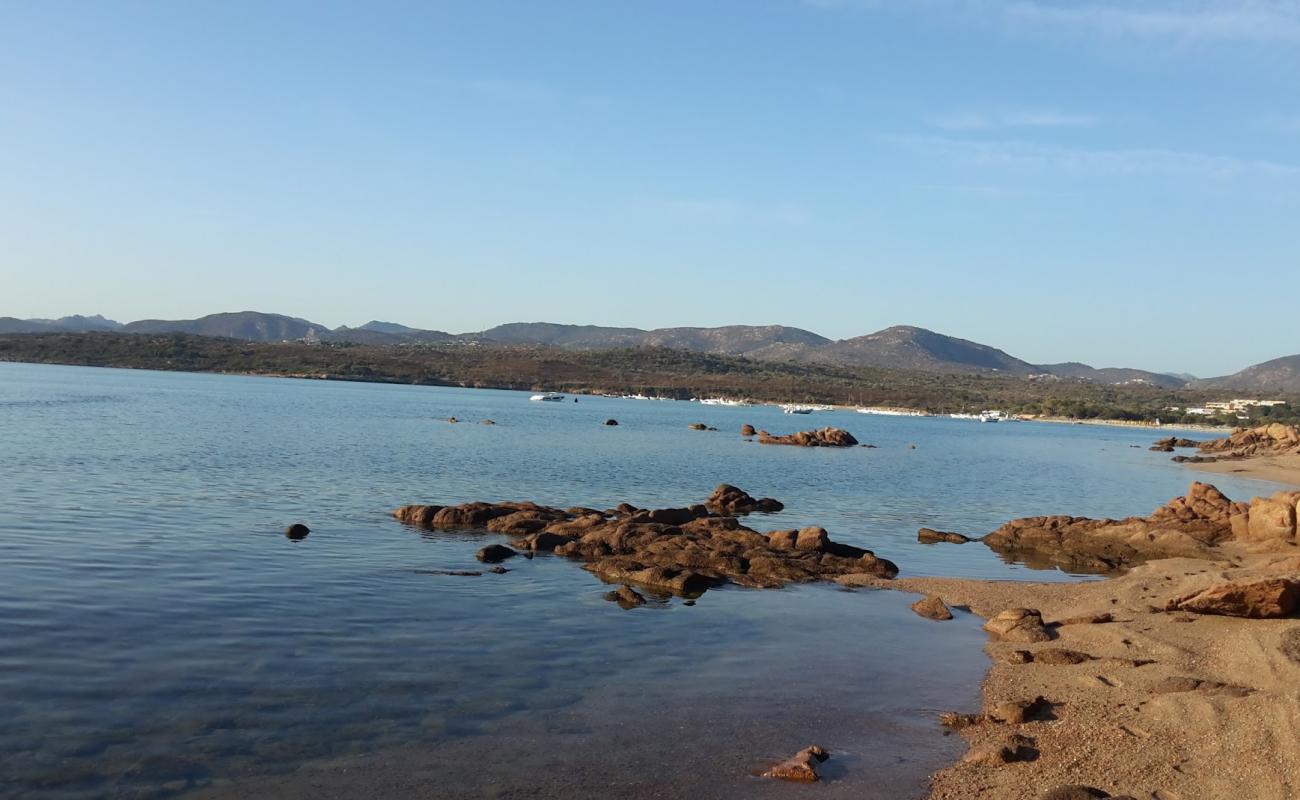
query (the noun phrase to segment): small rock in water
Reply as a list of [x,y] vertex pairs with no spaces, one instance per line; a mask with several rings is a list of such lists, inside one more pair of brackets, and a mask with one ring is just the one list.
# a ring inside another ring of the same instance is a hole
[[708,426],[703,423],[692,423],[688,426],[690,430],[704,431],[708,430]]
[[459,421],[456,417],[452,416],[454,417],[449,417],[447,420],[448,423],[458,423]]
[[484,419],[481,424],[486,425],[494,425],[496,424],[494,420],[488,419]]
[[829,754],[822,748],[817,745],[813,745],[800,751],[792,757],[775,765],[763,774],[764,777],[775,778],[795,782],[815,782],[820,779],[815,766],[829,758]]
[[504,574],[509,572],[510,570],[504,567],[500,566],[494,566],[487,571],[496,574]]
[[611,418],[604,421],[603,425],[608,426],[618,426],[619,424],[617,420]]
[[741,426],[740,432],[741,436],[745,436],[748,437],[756,435],[756,431],[754,427],[747,423]]
[[923,527],[918,530],[918,542],[928,544],[943,542],[960,544],[970,542],[970,538],[960,533],[941,531]]
[[952,620],[954,616],[938,595],[930,595],[911,604],[911,610],[923,617],[938,621]]
[[305,525],[301,523],[294,523],[286,528],[285,532],[285,536],[291,540],[297,541],[304,538],[310,533],[310,529]]
[[627,585],[622,585],[618,590],[609,592],[604,595],[605,599],[610,601],[617,602],[623,609],[628,609],[644,605],[646,601],[643,596]]
[[476,558],[480,561],[486,563],[498,563],[506,559],[519,554],[514,550],[504,545],[494,544],[481,548],[476,554]]

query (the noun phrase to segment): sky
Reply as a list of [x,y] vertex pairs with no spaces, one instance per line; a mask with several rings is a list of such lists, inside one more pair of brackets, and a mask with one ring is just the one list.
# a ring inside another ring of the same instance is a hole
[[461,333],[519,320],[648,327],[784,323],[841,339],[907,323],[993,345],[1036,364],[1068,360],[1215,376],[1300,350],[1296,284],[1300,264],[1300,0],[554,0],[437,2],[0,0],[0,316],[39,317],[100,313],[123,321],[252,309],[303,317],[332,327],[377,319]]

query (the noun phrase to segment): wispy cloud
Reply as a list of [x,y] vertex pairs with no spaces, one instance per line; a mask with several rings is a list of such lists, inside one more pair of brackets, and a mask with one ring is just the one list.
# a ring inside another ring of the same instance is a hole
[[1094,0],[1090,2],[1049,2],[1045,0],[800,0],[806,6],[822,9],[858,9],[930,14],[943,19],[992,24],[1023,31],[1055,31],[1096,36],[1187,42],[1243,41],[1300,43],[1300,0]]
[[1205,153],[1151,148],[1111,149],[1094,149],[1053,146],[1021,141],[980,141],[928,136],[881,136],[882,142],[923,152],[929,157],[939,157],[975,166],[1012,167],[1050,169],[1097,175],[1142,175],[1159,174],[1192,176],[1217,179],[1229,179],[1245,177],[1300,178],[1300,165]]
[[1010,128],[1035,128],[1090,127],[1098,124],[1098,119],[1093,115],[1064,113],[1050,110],[1023,110],[985,113],[964,113],[945,115],[933,119],[932,124],[942,129],[955,131],[988,130]]

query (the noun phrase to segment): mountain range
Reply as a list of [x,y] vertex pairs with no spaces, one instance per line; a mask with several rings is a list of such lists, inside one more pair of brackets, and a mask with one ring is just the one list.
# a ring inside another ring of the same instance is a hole
[[26,320],[0,316],[0,333],[112,331],[127,333],[160,333],[173,332],[265,342],[301,340],[376,345],[443,343],[541,345],[573,350],[593,350],[650,346],[776,361],[787,361],[966,374],[994,374],[1050,380],[1073,379],[1116,385],[1143,383],[1169,388],[1300,393],[1300,355],[1278,358],[1225,377],[1205,379],[1126,368],[1095,368],[1082,363],[1032,364],[994,347],[912,326],[896,326],[862,336],[835,341],[803,329],[779,325],[765,326],[681,327],[652,329],[545,323],[511,323],[477,332],[459,334],[414,328],[392,322],[372,321],[357,327],[330,328],[304,319],[269,313],[247,311],[214,314],[191,320],[143,320],[122,324],[98,315]]

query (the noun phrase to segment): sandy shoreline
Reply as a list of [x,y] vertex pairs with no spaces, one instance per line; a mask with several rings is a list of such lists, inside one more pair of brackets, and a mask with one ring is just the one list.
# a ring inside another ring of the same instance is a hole
[[1229,474],[1300,487],[1300,454],[1279,454],[1252,457],[1247,459],[1187,464],[1193,469],[1203,472],[1217,474]]
[[[1300,568],[1300,557],[1283,553],[1259,554],[1225,548],[1223,560],[1171,559],[1151,562],[1104,581],[1046,584],[940,578],[906,578],[877,584],[883,588],[937,595],[950,605],[987,618],[1009,608],[1037,608],[1046,622],[1108,612],[1115,621],[1103,624],[1072,624],[1054,629],[1052,641],[1030,644],[991,640],[985,648],[994,662],[982,688],[985,713],[1003,702],[1046,698],[1049,711],[1020,725],[988,722],[961,730],[972,750],[1005,743],[1013,735],[1023,736],[1030,760],[995,765],[959,762],[934,775],[930,800],[1038,798],[1058,786],[1081,784],[1115,795],[1152,800],[1284,799],[1300,796],[1300,751],[1293,745],[1300,736],[1300,620],[1263,620],[1164,612],[1166,601],[1227,580],[1273,574],[1294,575]],[[1155,691],[1163,680],[1188,677],[1250,689],[1245,697],[1229,691]],[[1012,651],[1042,652],[1064,649],[1087,655],[1088,660],[1071,664],[1010,663]]]

